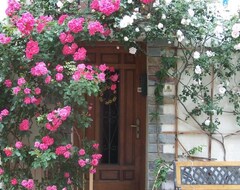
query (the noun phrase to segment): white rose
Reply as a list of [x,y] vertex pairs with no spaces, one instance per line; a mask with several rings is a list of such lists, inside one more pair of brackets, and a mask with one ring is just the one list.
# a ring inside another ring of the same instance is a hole
[[135,31],[138,32],[141,30],[137,27],[136,29],[135,27]]
[[220,25],[219,25],[215,27],[214,32],[217,36],[218,35],[222,33],[223,33],[224,30],[222,26]]
[[147,19],[150,19],[151,17],[151,13],[148,13],[147,15]]
[[132,0],[128,0],[128,2],[127,0],[128,4],[132,4]]
[[193,17],[194,15],[194,11],[192,9],[188,9],[188,13],[190,17]]
[[195,68],[195,73],[197,74],[201,74],[202,72],[202,70],[200,66],[198,64]]
[[235,23],[232,28],[233,31],[240,31],[240,23]]
[[59,8],[63,7],[63,4],[60,0],[59,2],[58,0],[57,5]]
[[129,38],[125,36],[124,39],[124,41],[128,41],[129,39]]
[[164,20],[166,19],[166,15],[164,13],[161,18]]
[[215,56],[215,53],[211,51],[206,51],[206,53],[208,57],[212,57]]
[[238,45],[237,43],[234,47],[235,50],[240,50],[240,42]]
[[220,95],[224,95],[226,91],[226,88],[224,86],[220,85],[219,86],[218,91]]
[[200,57],[200,53],[197,51],[196,50],[193,54],[193,58],[195,59],[199,59]]
[[169,5],[172,1],[173,0],[165,0],[166,5]]
[[74,2],[74,0],[66,0],[70,3]]
[[208,119],[206,120],[205,120],[204,124],[207,126],[211,125],[210,124],[210,120]]
[[132,54],[136,54],[137,50],[135,47],[131,47],[130,49],[129,47],[129,53]]
[[153,7],[158,7],[160,5],[159,0],[157,0],[153,3]]
[[163,24],[161,23],[159,23],[157,27],[159,28],[157,29],[162,29],[163,28]]
[[234,30],[233,32],[232,30],[231,36],[234,38],[238,38],[240,34],[239,31]]
[[177,30],[177,36],[180,36],[184,34],[179,30]]
[[122,19],[121,19],[119,24],[120,28],[124,28],[128,26],[128,25],[132,25],[134,21],[133,17],[131,17],[127,15],[125,15],[125,17],[124,15]]

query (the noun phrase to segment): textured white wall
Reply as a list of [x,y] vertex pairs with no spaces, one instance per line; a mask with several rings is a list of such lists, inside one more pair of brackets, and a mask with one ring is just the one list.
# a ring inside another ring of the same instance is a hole
[[2,21],[2,19],[6,17],[5,11],[7,7],[7,0],[0,0],[0,21]]

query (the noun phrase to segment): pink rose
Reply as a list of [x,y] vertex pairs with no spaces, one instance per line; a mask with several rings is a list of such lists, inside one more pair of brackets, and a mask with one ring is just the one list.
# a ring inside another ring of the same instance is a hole
[[24,119],[20,124],[19,126],[19,130],[21,131],[25,131],[29,130],[30,126],[29,120],[28,119]]
[[26,80],[22,77],[18,79],[17,83],[20,87],[26,83]]
[[37,87],[37,88],[34,89],[35,94],[37,95],[41,94],[41,89]]
[[59,72],[63,72],[63,68],[64,70],[63,66],[58,64],[56,67],[56,71]]
[[13,90],[13,94],[17,95],[21,90],[22,89],[18,86],[16,87],[14,87]]
[[56,77],[56,81],[60,81],[59,82],[63,80],[63,74],[61,73],[57,73],[55,77]]
[[84,149],[80,149],[78,153],[80,156],[86,155],[85,154],[85,150]]
[[31,90],[32,89],[26,88],[24,90],[24,94],[30,94]]
[[11,184],[14,186],[18,184],[18,182],[16,178],[12,178],[14,179],[11,179]]
[[15,144],[15,146],[17,149],[21,149],[23,147],[23,143],[21,141],[17,141]]
[[84,167],[86,165],[86,161],[82,159],[78,160],[78,163],[80,167]]
[[9,111],[7,109],[3,109],[0,114],[3,116],[8,116],[9,115]]
[[9,79],[8,79],[4,81],[4,85],[8,88],[12,87],[12,81]]

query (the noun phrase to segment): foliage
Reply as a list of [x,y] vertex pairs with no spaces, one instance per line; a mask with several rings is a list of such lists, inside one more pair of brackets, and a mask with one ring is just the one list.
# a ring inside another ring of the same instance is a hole
[[[239,58],[237,52],[240,48],[240,32],[239,15],[228,15],[217,6],[211,4],[206,0],[142,0],[138,1],[128,0],[94,0],[88,4],[82,4],[80,9],[76,1],[36,0],[29,4],[24,1],[9,0],[9,6],[7,10],[8,17],[0,26],[0,109],[1,113],[0,118],[2,167],[0,171],[1,177],[7,189],[32,189],[34,185],[41,189],[71,189],[72,185],[81,186],[82,180],[79,176],[84,172],[88,171],[91,166],[96,166],[100,157],[96,152],[96,145],[83,142],[83,148],[74,147],[70,142],[69,134],[77,128],[84,129],[90,125],[89,109],[86,98],[90,96],[104,95],[103,91],[111,92],[111,100],[106,100],[107,104],[113,100],[118,78],[114,69],[105,65],[97,66],[86,64],[87,58],[87,47],[97,41],[122,41],[131,54],[135,54],[140,47],[136,41],[156,41],[164,39],[178,50],[177,54],[163,54],[162,59],[162,68],[156,75],[162,83],[169,77],[175,78],[179,91],[178,100],[188,114],[185,120],[190,120],[207,134],[213,134],[218,131],[220,124],[219,116],[227,111],[236,116],[236,120],[239,126],[240,120],[239,101]],[[46,169],[46,178],[32,181],[32,169]],[[158,103],[162,102],[164,86],[160,83],[155,91]],[[232,104],[231,110],[225,110],[221,103],[226,101]],[[63,175],[53,176],[53,174],[60,171],[69,177]],[[105,100],[105,96],[100,99]]]

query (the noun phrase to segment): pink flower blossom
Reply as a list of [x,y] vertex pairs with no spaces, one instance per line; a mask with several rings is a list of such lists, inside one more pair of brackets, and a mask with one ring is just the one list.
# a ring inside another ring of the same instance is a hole
[[66,33],[62,32],[59,36],[59,38],[62,44],[68,43],[72,43],[74,40],[73,34],[72,36],[70,33]]
[[77,52],[75,52],[73,56],[74,60],[75,61],[82,60],[80,61],[85,60],[87,51],[86,50],[86,49],[82,47],[83,48],[79,48]]
[[116,84],[112,84],[110,88],[112,91],[115,91],[117,87],[117,85]]
[[80,167],[84,167],[86,165],[86,161],[82,159],[78,160],[78,163]]
[[28,119],[24,119],[20,124],[19,126],[19,130],[21,131],[25,131],[29,130],[30,126],[29,120]]
[[62,25],[65,20],[68,16],[69,15],[63,14],[65,15],[61,15],[58,20],[58,24],[61,25]]
[[21,185],[27,189],[32,190],[34,187],[34,183],[33,179],[29,179],[27,180],[23,180],[21,183]]
[[93,168],[89,170],[90,175],[91,174],[95,174],[96,173],[96,169],[94,168]]
[[43,62],[37,62],[35,67],[31,68],[31,74],[34,76],[42,76],[47,74],[48,72],[48,70],[45,63]]
[[56,69],[57,72],[63,72],[63,68],[64,70],[63,66],[58,64],[55,69]]
[[26,94],[26,95],[31,93],[31,89],[27,88],[24,89],[24,94]]
[[54,184],[53,186],[47,186],[46,190],[57,190],[57,188]]
[[140,0],[141,2],[145,4],[149,4],[153,2],[155,0]]
[[102,72],[106,71],[108,68],[109,67],[104,64],[100,64],[102,65],[99,65],[99,70]]
[[91,21],[90,23],[89,21],[88,28],[90,36],[94,35],[98,32],[102,34],[104,33],[104,28],[102,24],[98,21]]
[[21,149],[23,147],[23,143],[21,141],[17,141],[15,144],[15,146],[17,149]]
[[48,84],[50,83],[52,79],[50,75],[48,75],[45,79],[45,83]]
[[67,180],[67,184],[72,184],[72,181],[69,177]]
[[85,20],[85,19],[81,17],[82,18],[78,18],[70,20],[68,23],[69,30],[74,33],[77,33],[83,30],[83,24]]
[[21,90],[22,89],[18,86],[16,87],[14,87],[13,90],[13,94],[17,95]]
[[92,167],[93,166],[97,166],[99,162],[98,163],[98,159],[93,159],[91,162]]
[[6,37],[5,34],[0,34],[0,43],[3,44],[7,44],[11,42],[11,37]]
[[97,143],[95,143],[92,145],[95,150],[98,150],[99,146],[99,144]]
[[25,13],[24,12],[21,18],[17,20],[16,25],[20,32],[25,35],[29,35],[33,29],[34,28],[35,20],[32,14],[28,12]]
[[63,157],[67,159],[71,157],[71,153],[69,151],[66,151],[66,153],[65,151],[63,155],[65,156]]
[[2,168],[0,168],[0,176],[4,174],[4,169]]
[[24,99],[24,103],[27,104],[31,104],[32,103],[31,98],[32,97],[26,96]]
[[4,81],[4,85],[8,88],[12,87],[12,81],[9,79],[8,79]]
[[64,108],[60,109],[57,110],[58,115],[60,116],[61,120],[64,120],[62,121],[66,120],[69,115],[70,115],[71,111],[71,107],[69,106],[65,106]]
[[103,73],[99,73],[97,76],[97,77],[101,82],[105,82],[105,74]]
[[82,72],[83,71],[85,70],[86,66],[85,64],[78,64],[77,67],[78,70]]
[[47,145],[49,146],[53,145],[54,141],[54,139],[48,136],[44,136],[42,139],[42,142]]
[[85,155],[85,150],[84,149],[80,149],[78,153],[80,157],[81,156]]
[[37,95],[41,94],[41,89],[38,87],[34,89],[35,94]]
[[55,77],[56,79],[56,81],[62,81],[64,76],[63,75],[62,73],[57,73]]
[[27,44],[25,52],[26,52],[26,56],[28,59],[32,59],[34,57],[32,56],[39,53],[39,49],[38,42],[36,41],[30,40]]
[[109,16],[113,13],[119,10],[120,6],[120,0],[114,0],[116,1],[108,0],[93,0],[90,6],[91,8],[104,14],[107,16]]
[[22,77],[18,79],[17,83],[20,87],[26,83],[26,80]]
[[35,149],[36,148],[39,148],[40,144],[40,142],[36,141],[34,144]]
[[11,147],[7,147],[3,149],[4,152],[7,157],[8,157],[12,156],[13,152],[12,153],[12,148]]
[[118,74],[113,74],[115,75],[111,75],[110,78],[112,82],[117,82],[118,78]]
[[48,149],[48,145],[44,144],[45,143],[40,143],[39,147],[37,147],[41,150],[43,150],[43,151]]
[[16,178],[12,178],[14,179],[11,179],[11,184],[14,186],[18,184],[18,182]]
[[102,154],[93,154],[92,157],[92,159],[97,159],[98,160],[102,158]]
[[70,55],[75,53],[78,47],[76,43],[74,43],[70,46],[66,45],[65,44],[62,50],[63,55]]
[[2,116],[8,116],[9,115],[9,111],[7,109],[3,109],[0,114]]
[[69,178],[70,176],[69,172],[65,172],[64,175],[65,178]]
[[84,76],[87,80],[93,80],[94,79],[93,74],[92,72],[86,72]]
[[8,6],[5,12],[7,14],[5,15],[11,16],[17,12],[21,7],[21,5],[18,1],[14,0],[8,0]]
[[67,144],[66,147],[67,149],[71,149],[72,147],[72,145],[71,144]]
[[48,22],[52,21],[53,18],[50,16],[40,16],[38,20],[37,21],[37,25],[38,23],[37,28],[37,32],[40,33],[43,31]]
[[64,146],[61,146],[57,147],[55,151],[56,155],[63,155],[67,150],[68,149]]

